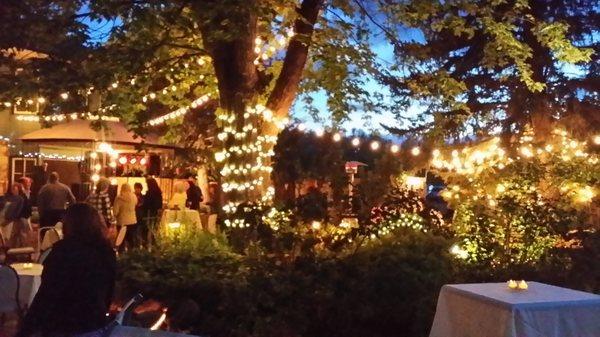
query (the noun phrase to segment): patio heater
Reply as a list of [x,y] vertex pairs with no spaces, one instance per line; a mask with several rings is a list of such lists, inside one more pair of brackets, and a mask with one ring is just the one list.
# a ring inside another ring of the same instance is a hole
[[344,228],[358,228],[358,220],[356,214],[354,210],[354,190],[355,176],[358,172],[358,168],[361,166],[367,166],[367,164],[361,162],[355,161],[348,161],[345,165],[345,172],[349,175],[348,194],[348,203],[342,220],[340,226]]

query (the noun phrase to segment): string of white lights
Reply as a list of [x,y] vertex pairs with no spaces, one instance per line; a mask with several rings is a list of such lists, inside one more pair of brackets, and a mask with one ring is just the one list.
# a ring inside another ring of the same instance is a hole
[[208,102],[212,94],[208,93],[196,99],[188,106],[182,107],[164,115],[154,118],[148,121],[148,124],[154,126],[162,124],[169,120],[181,117],[188,113],[190,109],[194,109],[202,106]]

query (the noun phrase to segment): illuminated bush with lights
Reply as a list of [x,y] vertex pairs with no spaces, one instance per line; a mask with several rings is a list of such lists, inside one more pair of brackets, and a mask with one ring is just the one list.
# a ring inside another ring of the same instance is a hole
[[404,228],[412,230],[427,232],[430,231],[436,234],[449,235],[448,228],[439,212],[426,206],[422,197],[417,191],[400,187],[396,187],[387,195],[382,205],[371,210],[371,215],[370,224],[367,229],[371,238],[381,237],[389,234],[398,229]]
[[581,243],[576,234],[586,230],[594,230],[596,220],[593,215],[598,206],[594,199],[600,178],[600,167],[598,157],[594,152],[594,146],[568,137],[565,131],[557,130],[544,142],[536,141],[532,131],[527,130],[508,148],[502,148],[499,139],[493,139],[459,151],[455,149],[446,157],[439,153],[435,155],[432,164],[450,185],[441,195],[455,210],[453,226],[457,233],[458,245],[455,251],[467,252],[459,255],[468,261],[496,267],[502,265],[532,265],[537,263],[555,247],[578,247]]

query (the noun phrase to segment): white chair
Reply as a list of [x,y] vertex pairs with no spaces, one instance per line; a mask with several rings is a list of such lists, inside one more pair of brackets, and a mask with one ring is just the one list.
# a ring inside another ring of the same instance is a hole
[[[61,239],[61,235],[58,230],[54,227],[41,227],[38,233],[38,248],[39,252],[43,252],[49,249],[57,242]],[[42,235],[44,231],[46,235]],[[41,239],[41,244],[40,242]]]
[[127,226],[122,226],[117,235],[115,242],[115,248],[119,249],[121,245],[122,245],[126,235],[127,230]]
[[5,257],[3,261],[7,264],[18,259],[19,256],[29,256],[28,261],[32,261],[32,257],[36,250],[32,247],[28,247],[10,248],[8,245],[8,241],[1,231],[0,234],[0,251],[3,251]]
[[17,272],[11,266],[0,264],[0,316],[1,314],[0,322],[0,326],[3,326],[5,322],[6,314],[13,313],[17,313],[20,317],[22,313],[18,297],[20,284]]

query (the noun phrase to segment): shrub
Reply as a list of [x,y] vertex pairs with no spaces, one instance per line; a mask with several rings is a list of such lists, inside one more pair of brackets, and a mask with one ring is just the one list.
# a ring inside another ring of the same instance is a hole
[[432,319],[438,291],[443,284],[449,282],[452,272],[452,264],[447,252],[448,244],[445,240],[428,234],[402,231],[381,241],[371,241],[353,254],[332,258],[302,256],[290,264],[283,264],[277,259],[264,256],[258,259],[234,254],[223,248],[214,237],[203,234],[199,235],[196,243],[186,243],[186,247],[205,247],[192,252],[170,246],[160,250],[130,252],[120,259],[120,284],[126,295],[139,291],[170,306],[191,299],[199,305],[200,311],[192,332],[196,334],[216,337],[277,336],[343,337],[362,336],[426,336]]

